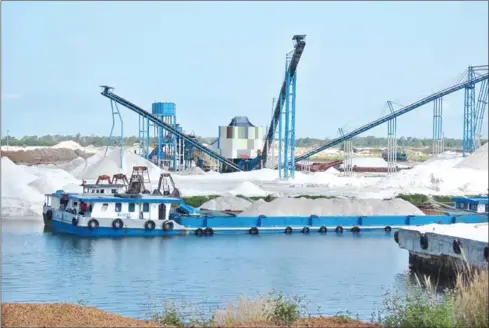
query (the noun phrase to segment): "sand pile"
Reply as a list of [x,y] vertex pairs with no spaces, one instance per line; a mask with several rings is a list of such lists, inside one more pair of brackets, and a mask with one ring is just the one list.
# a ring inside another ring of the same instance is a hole
[[324,216],[351,216],[386,215],[425,215],[417,207],[401,199],[384,200],[372,199],[318,199],[294,198],[278,198],[273,201],[268,203],[255,203],[239,215],[244,216],[256,216],[260,215],[273,216],[307,216],[311,215]]
[[483,171],[488,171],[489,161],[489,156],[488,149],[489,143],[485,143],[484,145],[480,147],[473,153],[467,157],[454,167],[459,168],[466,168]]
[[210,200],[206,202],[199,207],[202,209],[206,209],[219,211],[230,210],[238,211],[242,211],[251,206],[252,202],[243,198],[239,197],[229,196],[221,196],[214,199]]
[[88,182],[96,181],[97,178],[101,175],[109,175],[111,176],[118,173],[125,173],[129,179],[134,166],[144,166],[148,167],[148,171],[151,179],[152,184],[158,183],[159,176],[163,171],[158,167],[149,161],[135,154],[128,151],[125,151],[123,155],[122,168],[120,166],[120,150],[110,150],[105,157],[105,152],[103,151],[97,153],[91,157],[84,163],[74,169],[71,173],[76,177],[80,179],[84,179]]
[[253,183],[249,181],[245,181],[241,183],[236,187],[230,191],[229,190],[229,194],[234,195],[241,195],[249,197],[263,197],[268,195],[268,193],[263,190],[259,187]]
[[67,172],[57,168],[38,166],[31,166],[17,165],[6,157],[2,157],[1,162],[2,167],[1,174],[1,181],[2,195],[1,209],[2,217],[40,216],[42,212],[42,205],[44,201],[44,194],[54,192],[59,189],[63,189],[67,185],[77,185],[77,189],[71,188],[71,191],[80,191],[80,181]]
[[178,172],[178,175],[206,175],[206,172],[199,167],[192,167]]
[[66,149],[46,148],[39,148],[35,149],[14,151],[2,151],[2,157],[4,156],[10,158],[11,161],[17,164],[31,165],[46,164],[51,164],[70,161],[79,157],[89,157],[86,153],[81,150]]
[[[452,195],[478,193],[486,192],[488,187],[488,171],[474,169],[478,166],[483,166],[479,162],[468,157],[464,160],[461,154],[450,152],[445,152],[422,163],[409,170],[403,170],[378,182],[377,187],[384,189],[396,190],[398,192]],[[463,161],[468,166],[472,166],[472,168],[459,166]],[[481,155],[473,153],[474,157]]]
[[51,147],[52,148],[65,149],[80,150],[84,150],[84,146],[83,148],[81,145],[74,141],[70,140],[66,141],[63,141]]

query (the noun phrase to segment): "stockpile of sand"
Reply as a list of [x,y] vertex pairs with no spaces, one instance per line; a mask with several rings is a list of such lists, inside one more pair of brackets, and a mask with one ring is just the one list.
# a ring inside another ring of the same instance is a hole
[[65,149],[80,150],[84,150],[84,146],[83,148],[81,145],[74,141],[70,140],[66,141],[63,141],[59,143],[54,146],[52,146],[52,148]]
[[401,199],[384,200],[372,199],[317,199],[295,198],[278,198],[271,202],[255,203],[241,213],[240,216],[256,216],[260,215],[273,216],[307,216],[311,215],[324,216],[356,216],[389,215],[425,215],[418,208],[408,202]]
[[37,166],[31,166],[17,165],[6,157],[2,157],[1,162],[1,186],[2,190],[1,209],[2,217],[40,216],[42,212],[42,205],[44,201],[44,194],[48,193],[52,193],[59,189],[65,189],[65,185],[77,185],[77,189],[71,188],[71,191],[80,191],[79,181],[66,171],[56,168]]
[[482,171],[488,171],[489,161],[489,156],[488,149],[489,143],[485,143],[484,145],[479,148],[473,153],[459,163],[454,167],[459,168],[467,168]]
[[84,151],[76,149],[66,149],[52,148],[39,148],[27,150],[11,151],[2,151],[2,157],[7,157],[13,162],[17,164],[31,165],[48,164],[52,164],[71,161],[79,157],[85,158],[89,156]]
[[268,195],[268,193],[263,190],[259,187],[253,183],[249,181],[245,181],[243,182],[242,182],[237,186],[229,192],[229,194],[234,195],[241,195],[249,197],[263,197]]
[[192,167],[178,172],[178,175],[191,175],[189,176],[196,175],[206,175],[206,172],[199,167]]
[[123,173],[130,177],[134,166],[144,166],[148,167],[148,170],[152,184],[157,183],[160,175],[163,171],[151,162],[133,153],[126,151],[123,153],[122,168],[120,166],[120,150],[112,150],[107,153],[106,157],[104,151],[97,153],[87,160],[87,162],[82,164],[71,172],[77,178],[86,180],[88,182],[94,181],[101,175],[107,175],[111,176],[118,173]]
[[399,192],[450,195],[467,194],[487,192],[488,184],[488,175],[487,166],[485,170],[476,168],[485,166],[487,163],[487,145],[485,149],[486,156],[484,165],[483,152],[482,148],[478,154],[474,153],[473,158],[467,157],[465,160],[460,154],[451,152],[446,152],[432,158],[420,164],[409,170],[403,170],[379,182],[377,186],[382,189],[388,189]]
[[230,210],[238,211],[242,211],[249,207],[253,204],[252,202],[247,200],[240,197],[228,196],[221,196],[214,199],[210,200],[206,202],[199,207],[202,209],[206,209],[219,211]]

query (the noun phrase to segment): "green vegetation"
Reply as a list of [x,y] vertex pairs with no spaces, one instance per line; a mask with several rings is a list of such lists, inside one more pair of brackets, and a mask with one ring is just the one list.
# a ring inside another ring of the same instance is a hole
[[[75,135],[62,135],[26,136],[19,138],[9,136],[8,139],[8,145],[15,146],[52,146],[62,141],[66,141],[71,140],[76,142],[83,146],[91,145],[98,147],[107,145],[109,138],[106,136],[81,136],[79,133]],[[370,136],[364,137],[357,137],[353,139],[354,146],[360,148],[368,147],[373,148],[378,148],[379,157],[383,147],[387,147],[387,138],[379,138]],[[432,145],[432,138],[426,138],[423,139],[410,137],[401,137],[397,139],[398,145],[401,149],[405,147],[412,148],[418,148],[425,150]],[[311,138],[298,138],[296,141],[296,147],[317,147],[331,140],[330,138],[321,139]],[[446,149],[460,149],[462,146],[462,139],[448,138],[444,141]],[[138,137],[134,136],[124,138],[124,145],[132,145],[138,143]],[[198,141],[209,144],[214,141],[216,137],[197,137]],[[7,144],[7,138],[6,136],[1,139],[1,145]],[[157,143],[157,139],[152,137],[151,143]],[[113,144],[117,144],[119,140],[113,140]],[[339,144],[336,148],[341,147]],[[483,143],[487,142],[484,139]]]
[[321,326],[338,327],[342,326],[407,328],[424,327],[466,327],[485,328],[489,327],[488,311],[489,285],[487,270],[480,270],[468,269],[465,273],[458,275],[456,284],[453,289],[447,289],[442,293],[437,293],[430,282],[430,278],[425,278],[422,284],[418,278],[418,286],[410,289],[403,295],[396,293],[385,293],[383,307],[372,317],[371,324],[357,322],[359,318],[349,311],[341,312],[330,318],[320,317],[312,318],[307,311],[307,303],[304,297],[291,297],[278,293],[272,293],[265,297],[259,296],[254,299],[241,296],[238,304],[229,304],[224,308],[213,311],[211,316],[202,313],[195,315],[195,307],[181,306],[165,303],[162,311],[150,312],[151,319],[162,325],[169,325],[177,327],[217,327],[258,326],[267,327],[274,326],[287,327],[299,325],[308,326],[308,320],[324,320],[316,322],[322,324],[309,326]]
[[396,294],[387,294],[384,300],[384,308],[379,313],[376,321],[385,327],[401,327],[405,328],[426,327],[467,327],[484,328],[489,327],[488,307],[489,289],[488,273],[487,269],[479,270],[466,268],[465,272],[458,275],[455,289],[447,290],[441,295],[436,293],[429,280],[425,278],[426,289],[423,293],[420,289],[413,290],[403,297]]

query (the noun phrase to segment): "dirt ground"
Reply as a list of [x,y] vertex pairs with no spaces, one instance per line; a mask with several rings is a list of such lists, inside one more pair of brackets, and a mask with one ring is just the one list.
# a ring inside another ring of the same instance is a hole
[[80,150],[48,148],[40,148],[36,149],[27,150],[11,151],[2,151],[0,156],[7,156],[10,160],[16,164],[29,165],[48,164],[52,164],[71,161],[78,157],[87,158],[92,155]]
[[[35,304],[13,303],[6,303],[1,305],[1,319],[2,323],[1,327],[162,327],[154,322],[133,319],[109,313],[95,308],[69,304]],[[344,328],[352,328],[357,327],[362,328],[379,327],[379,326],[371,324],[333,318],[320,317],[300,320],[291,327],[321,327]],[[258,322],[257,323],[235,324],[230,327],[281,327],[265,322]]]

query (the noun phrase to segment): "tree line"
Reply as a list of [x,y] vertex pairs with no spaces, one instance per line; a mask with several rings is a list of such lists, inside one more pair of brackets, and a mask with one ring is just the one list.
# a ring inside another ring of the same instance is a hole
[[[4,137],[0,140],[2,145],[19,146],[53,146],[63,141],[74,141],[85,147],[90,145],[96,147],[106,146],[109,143],[109,136],[83,136],[77,134],[75,135],[63,135],[25,136],[21,138],[10,137]],[[387,138],[370,136],[358,137],[353,138],[353,142],[354,146],[359,148],[364,147],[380,148],[387,147]],[[430,147],[432,144],[432,138],[401,137],[397,139],[398,147],[406,147],[413,148]],[[317,147],[333,139],[299,138],[296,141],[296,147]],[[444,142],[445,148],[458,149],[462,147],[462,139],[447,138]],[[123,137],[124,145],[131,146],[139,143],[138,136]],[[197,137],[199,142],[209,144],[217,139],[214,137]],[[119,138],[115,137],[110,140],[110,144],[117,145],[119,142]],[[151,138],[150,143],[157,144],[157,138]],[[484,139],[483,143],[488,141]],[[341,145],[336,146],[341,148]]]

